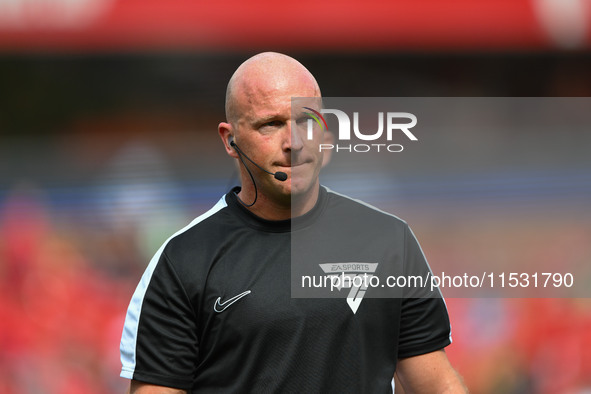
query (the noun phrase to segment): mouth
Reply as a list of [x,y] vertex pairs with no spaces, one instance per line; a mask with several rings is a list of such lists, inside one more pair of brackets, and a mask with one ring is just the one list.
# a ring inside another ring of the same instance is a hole
[[277,168],[279,168],[279,171],[287,172],[296,171],[307,164],[309,164],[309,162],[305,161],[307,162],[302,162],[294,163],[287,165],[283,164],[277,165]]
[[308,164],[312,163],[312,160],[308,159],[309,160],[300,160],[297,162],[293,162],[288,164],[282,163],[278,163],[274,164],[278,167],[285,168],[294,168],[302,166]]

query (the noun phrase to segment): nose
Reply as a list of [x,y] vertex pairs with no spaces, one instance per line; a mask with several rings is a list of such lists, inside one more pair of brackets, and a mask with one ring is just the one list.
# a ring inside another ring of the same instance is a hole
[[296,123],[293,121],[287,123],[286,138],[284,148],[285,150],[294,151],[298,151],[302,150],[304,145],[303,142],[303,137]]

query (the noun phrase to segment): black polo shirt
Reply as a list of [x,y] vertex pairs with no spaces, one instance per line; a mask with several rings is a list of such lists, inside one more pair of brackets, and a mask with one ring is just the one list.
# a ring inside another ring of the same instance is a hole
[[398,218],[321,187],[319,198],[314,208],[304,216],[286,221],[270,221],[259,218],[242,206],[236,197],[237,188],[224,196],[214,207],[168,239],[151,260],[133,296],[127,314],[121,343],[122,377],[159,385],[181,388],[196,393],[349,393],[391,393],[393,376],[398,359],[441,349],[451,343],[449,317],[441,296],[425,296],[425,288],[420,295],[405,290],[396,297],[371,298],[372,288],[364,289],[365,297],[357,295],[349,300],[345,299],[351,289],[342,289],[343,294],[335,298],[292,298],[293,263],[303,260],[320,275],[326,274],[320,264],[335,264],[339,267],[370,267],[338,264],[342,262],[372,265],[396,274],[430,272],[418,243],[406,223]]

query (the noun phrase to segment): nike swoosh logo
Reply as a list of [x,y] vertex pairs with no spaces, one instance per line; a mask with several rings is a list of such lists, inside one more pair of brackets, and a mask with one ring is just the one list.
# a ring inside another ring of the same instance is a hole
[[226,310],[229,306],[251,293],[250,289],[233,297],[227,300],[222,303],[221,301],[221,297],[218,297],[215,303],[214,304],[214,311],[220,313]]

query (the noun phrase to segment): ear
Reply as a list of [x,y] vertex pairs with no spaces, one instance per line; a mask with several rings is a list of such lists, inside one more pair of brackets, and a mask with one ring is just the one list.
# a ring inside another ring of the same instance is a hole
[[[333,144],[335,139],[334,135],[331,131],[327,130],[323,132],[323,139],[322,143],[324,144],[328,144],[332,145]],[[322,167],[324,167],[330,162],[332,155],[332,149],[327,150],[323,151],[323,156]]]
[[234,158],[238,158],[238,155],[235,149],[231,145],[230,147],[230,142],[233,138],[233,132],[232,125],[229,123],[223,122],[218,125],[218,132],[223,143],[227,154]]

